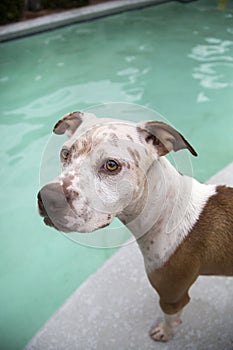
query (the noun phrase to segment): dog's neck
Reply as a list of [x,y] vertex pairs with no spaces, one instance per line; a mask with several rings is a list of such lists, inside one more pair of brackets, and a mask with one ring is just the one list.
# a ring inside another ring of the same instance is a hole
[[140,248],[144,257],[146,268],[148,272],[162,266],[174,252],[178,246],[188,234],[198,219],[202,210],[210,196],[214,195],[216,186],[202,184],[190,177],[181,175],[171,164],[166,158],[161,157],[152,164],[146,176],[147,180],[144,184],[144,188],[136,202],[127,207],[118,218],[123,221],[133,234],[137,240]]

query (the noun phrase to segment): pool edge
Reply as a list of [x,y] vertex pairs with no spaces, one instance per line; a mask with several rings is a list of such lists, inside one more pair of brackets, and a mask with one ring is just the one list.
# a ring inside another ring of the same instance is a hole
[[37,34],[42,32],[77,23],[112,15],[122,12],[160,4],[169,2],[173,0],[119,0],[117,1],[113,1],[106,3],[99,3],[101,4],[87,6],[76,9],[66,11],[59,13],[48,15],[37,18],[11,24],[0,26],[0,42],[3,42],[20,38],[31,35]]

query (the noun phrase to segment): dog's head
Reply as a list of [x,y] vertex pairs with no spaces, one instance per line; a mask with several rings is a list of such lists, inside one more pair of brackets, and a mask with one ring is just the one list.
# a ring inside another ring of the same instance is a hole
[[177,151],[186,147],[193,155],[197,155],[195,151],[182,135],[170,126],[162,122],[150,121],[137,124],[120,120],[97,118],[92,113],[73,112],[62,118],[55,126],[53,131],[57,134],[67,134],[68,140],[64,144],[60,152],[60,157],[62,165],[62,173],[55,179],[43,187],[38,194],[38,206],[40,215],[43,216],[46,224],[64,232],[89,232],[109,225],[115,216],[119,216],[125,209],[140,202],[147,185],[147,173],[153,163],[172,150]]

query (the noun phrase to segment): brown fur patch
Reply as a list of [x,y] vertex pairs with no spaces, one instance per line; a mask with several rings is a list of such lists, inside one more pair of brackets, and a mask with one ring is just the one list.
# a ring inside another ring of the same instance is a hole
[[88,154],[91,150],[92,148],[92,144],[91,140],[82,139],[82,140],[77,141],[72,145],[71,149],[72,151],[75,155],[75,157],[78,157],[84,154]]
[[64,179],[63,180],[62,188],[67,201],[71,208],[74,210],[73,203],[72,204],[73,199],[77,198],[79,195],[80,194],[76,191],[73,191],[67,188],[72,185],[72,180],[75,178],[73,177],[75,176],[71,175],[69,176],[68,176]]
[[109,141],[113,146],[117,147],[118,145],[119,138],[118,137],[115,133],[114,134],[113,132],[109,134]]
[[210,197],[201,214],[198,220],[188,235],[167,262],[161,267],[148,275],[150,281],[152,285],[158,292],[160,296],[160,304],[164,312],[168,314],[172,314],[178,312],[189,300],[188,291],[199,275],[218,275],[233,276],[233,203],[233,189],[225,186],[218,186],[216,195]]
[[130,141],[134,142],[133,138],[128,134],[126,136]]
[[76,158],[82,155],[90,153],[91,150],[98,145],[101,141],[102,140],[94,139],[93,137],[94,131],[95,133],[96,128],[92,128],[85,133],[85,136],[74,142],[71,148],[73,155]]

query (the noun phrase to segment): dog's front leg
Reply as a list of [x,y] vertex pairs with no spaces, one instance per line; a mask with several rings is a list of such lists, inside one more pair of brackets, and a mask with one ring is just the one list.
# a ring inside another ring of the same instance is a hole
[[160,323],[155,327],[151,330],[150,335],[154,341],[161,341],[165,342],[171,339],[174,335],[177,328],[182,322],[180,318],[181,312],[183,311],[180,311],[172,315],[169,315],[164,313],[164,321]]
[[165,342],[171,339],[174,335],[177,328],[182,322],[180,318],[183,309],[185,305],[189,302],[190,298],[187,291],[178,301],[169,303],[170,302],[164,302],[160,297],[160,305],[162,309],[164,316],[164,321],[160,323],[151,330],[150,335],[151,336],[153,340]]

